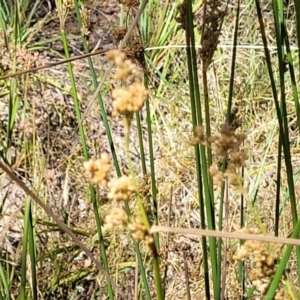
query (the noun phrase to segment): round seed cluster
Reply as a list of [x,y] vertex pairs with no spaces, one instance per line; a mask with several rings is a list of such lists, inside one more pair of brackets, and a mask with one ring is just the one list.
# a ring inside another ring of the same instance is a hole
[[109,199],[113,199],[119,201],[128,201],[130,198],[135,192],[135,187],[131,178],[132,177],[123,176],[122,177],[113,179],[108,183],[108,186],[110,191],[107,195]]
[[241,260],[239,261],[245,260],[250,258],[252,263],[252,268],[248,274],[248,277],[251,282],[255,282],[256,280],[261,279],[267,277],[271,277],[275,273],[276,269],[276,263],[280,249],[280,246],[277,244],[271,245],[261,242],[257,241],[247,240],[240,248],[234,257],[235,260]]
[[111,167],[109,157],[107,153],[103,153],[99,159],[92,159],[83,163],[86,175],[89,179],[92,184],[101,184],[99,183],[106,184],[108,181],[108,175]]

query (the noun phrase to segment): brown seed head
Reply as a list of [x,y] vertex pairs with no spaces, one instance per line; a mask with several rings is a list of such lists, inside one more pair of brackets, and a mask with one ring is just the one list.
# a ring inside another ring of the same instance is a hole
[[108,194],[108,198],[113,199],[119,201],[129,201],[130,197],[135,193],[135,187],[131,178],[132,177],[122,176],[123,177],[116,178],[112,180],[108,183],[108,186],[110,190]]
[[108,182],[108,175],[111,167],[109,157],[107,153],[102,153],[100,159],[91,159],[83,163],[86,172],[86,176],[88,177],[92,184],[96,184],[95,185],[100,183],[105,184]]

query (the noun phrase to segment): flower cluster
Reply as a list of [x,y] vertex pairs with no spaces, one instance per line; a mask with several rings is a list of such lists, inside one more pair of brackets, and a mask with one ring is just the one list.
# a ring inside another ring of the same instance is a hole
[[260,279],[267,277],[271,277],[275,273],[276,269],[275,263],[278,258],[278,254],[281,248],[278,244],[271,245],[258,241],[248,240],[242,245],[233,258],[236,260],[242,261],[250,258],[252,264],[252,268],[248,274],[249,280],[254,283],[258,283]]
[[227,14],[227,9],[225,5],[223,5],[222,1],[218,0],[213,0],[205,2],[201,17],[201,28],[202,34],[200,54],[203,64],[203,70],[206,71],[211,63],[214,54],[216,50],[219,43],[219,38],[221,34],[221,27],[224,19]]
[[108,183],[108,185],[110,192],[108,193],[108,197],[109,199],[113,199],[118,201],[122,201],[126,202],[130,200],[130,198],[135,192],[135,187],[133,183],[133,181],[131,177],[123,176],[122,177],[113,179]]
[[152,234],[150,234],[143,222],[141,218],[138,217],[130,223],[128,224],[128,228],[131,232],[134,239],[138,242],[145,241],[146,244],[150,246],[152,246],[154,243],[154,239]]
[[84,36],[88,36],[90,33],[89,29],[90,25],[89,16],[90,10],[86,9],[83,5],[80,10],[81,22],[82,20],[81,34]]
[[127,224],[127,215],[124,209],[122,208],[115,207],[114,209],[113,207],[108,215],[106,215],[105,220],[106,228],[111,229],[111,228],[120,227],[125,227]]
[[[234,260],[243,261],[249,262],[248,267],[249,267],[248,278],[255,287],[263,296],[267,291],[269,286],[270,280],[276,272],[276,263],[280,255],[281,249],[281,244],[272,244],[259,241],[247,240],[238,250],[233,257]],[[279,288],[274,299],[290,299],[284,289]],[[255,234],[255,230],[251,229],[242,229],[242,232]]]
[[140,3],[139,2],[138,0],[118,0],[120,4],[122,4],[127,12],[129,10],[132,8],[138,8]]
[[127,30],[125,27],[117,27],[113,29],[112,30],[112,35],[117,45],[123,38],[124,38]]
[[97,184],[101,184],[99,183],[106,184],[108,181],[108,175],[111,167],[109,158],[107,153],[103,153],[100,159],[92,160],[94,159],[84,162],[84,167],[86,172],[86,176],[88,177],[92,184],[96,185]]
[[117,70],[114,76],[112,77],[116,80],[120,80],[123,85],[125,85],[127,79],[128,80],[134,80],[137,78],[138,74],[138,69],[136,65],[130,60],[126,59],[126,55],[125,53],[120,51],[121,50],[110,50],[112,51],[108,51],[106,55],[108,60],[112,61],[116,64],[117,68]]
[[[210,146],[214,151],[215,156],[219,161],[210,167],[210,175],[214,178],[214,182],[218,184],[222,183],[226,179],[228,183],[233,186],[241,186],[242,183],[237,171],[238,169],[246,166],[246,161],[248,157],[246,152],[242,147],[243,143],[246,138],[246,135],[236,133],[232,126],[226,123],[221,126],[219,133],[208,138],[205,135],[203,126],[196,127],[195,131],[195,135],[189,140],[192,145],[198,144],[202,144]],[[225,171],[220,170],[222,165],[218,162],[224,159],[228,160],[227,161],[227,167]]]
[[131,117],[134,112],[137,112],[141,110],[144,103],[147,98],[148,94],[147,90],[140,84],[137,82],[135,82],[127,88],[122,88],[113,90],[112,95],[115,101],[114,100],[113,106],[115,114],[120,114],[126,116]]
[[[140,78],[138,76],[138,69],[136,65],[131,61],[127,59],[125,53],[118,50],[112,50],[107,53],[107,58],[112,61],[116,64],[117,68],[116,74],[114,76],[114,80],[121,80],[121,87],[117,88],[112,91],[113,105],[113,114],[116,115],[121,114],[124,118],[124,123],[125,127],[124,130],[126,135],[128,135],[131,123],[134,113],[139,112],[142,108],[148,96],[148,92],[142,83]],[[127,87],[127,81],[130,81],[129,85]]]

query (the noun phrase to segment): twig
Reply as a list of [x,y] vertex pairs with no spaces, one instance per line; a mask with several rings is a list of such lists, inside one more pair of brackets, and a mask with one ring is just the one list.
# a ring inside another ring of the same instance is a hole
[[223,232],[214,230],[179,228],[152,225],[151,230],[150,228],[150,233],[166,233],[181,234],[188,235],[205,236],[210,237],[225,238],[245,240],[252,240],[266,242],[283,244],[288,245],[300,246],[300,240],[292,238],[284,238],[268,236],[242,233],[236,232],[228,233],[230,232]]
[[186,260],[187,260],[185,251],[183,252],[184,256],[184,263],[185,279],[186,283],[187,295],[187,300],[191,300],[190,286],[189,281],[188,265]]

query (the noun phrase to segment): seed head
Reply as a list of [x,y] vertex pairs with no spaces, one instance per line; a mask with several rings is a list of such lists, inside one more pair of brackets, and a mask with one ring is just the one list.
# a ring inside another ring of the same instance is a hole
[[131,177],[123,176],[122,177],[111,180],[108,184],[108,186],[110,190],[108,194],[108,198],[117,200],[118,201],[129,201],[130,197],[135,193],[135,187],[133,183],[133,181]]
[[86,176],[88,177],[92,184],[96,184],[95,185],[100,183],[105,184],[108,182],[108,176],[110,169],[110,161],[107,153],[102,153],[100,159],[91,159],[83,164],[86,171]]
[[142,108],[145,101],[147,100],[148,92],[143,85],[139,82],[135,82],[127,88],[116,89],[112,91],[112,96],[114,100],[113,105],[114,110],[114,114],[116,115],[120,114],[126,117],[132,118],[132,117],[135,112],[139,112]]
[[125,210],[122,208],[115,207],[114,209],[113,207],[109,214],[105,217],[105,220],[106,226],[108,229],[116,227],[125,227],[127,224],[127,216]]

